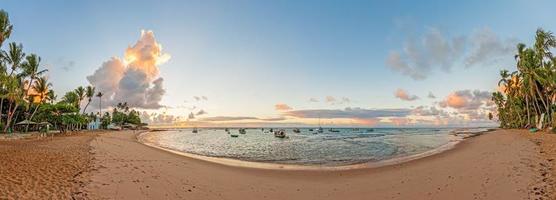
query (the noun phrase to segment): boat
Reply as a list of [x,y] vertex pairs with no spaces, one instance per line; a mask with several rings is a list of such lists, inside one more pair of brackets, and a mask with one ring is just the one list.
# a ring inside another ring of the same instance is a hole
[[315,130],[311,128],[307,130],[309,130],[311,132]]
[[231,137],[235,138],[239,136],[240,135],[234,134],[230,134]]
[[274,132],[274,136],[278,138],[286,138],[286,135],[285,130],[282,129]]
[[320,117],[319,118],[319,122],[318,120],[319,124],[319,129],[318,127],[314,133],[313,131],[313,134],[322,133],[323,133],[323,130],[321,126]]
[[195,127],[192,131],[192,133],[198,133],[198,129],[196,128]]
[[242,128],[241,128],[238,130],[240,134],[246,134],[246,130]]
[[370,132],[374,132],[374,129],[370,128],[372,129],[368,129],[365,131]]
[[294,128],[293,131],[295,133],[300,133],[301,132],[300,129],[296,128]]
[[330,128],[328,131],[331,132],[333,132],[336,133],[341,131],[334,129]]

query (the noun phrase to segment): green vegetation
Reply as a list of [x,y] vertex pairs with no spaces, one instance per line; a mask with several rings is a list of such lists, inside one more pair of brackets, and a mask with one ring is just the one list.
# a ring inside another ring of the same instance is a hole
[[[99,98],[99,107],[101,107],[100,101],[103,95],[99,90],[95,95],[95,88],[91,86],[84,87],[80,86],[74,90],[68,92],[62,97],[60,101],[56,102],[57,97],[52,89],[53,85],[48,80],[47,76],[48,71],[44,69],[39,56],[32,53],[28,55],[23,51],[23,45],[15,42],[11,42],[7,45],[7,49],[3,49],[4,42],[8,40],[12,34],[13,26],[10,22],[8,14],[4,10],[0,10],[0,133],[6,133],[13,132],[19,122],[27,122],[18,125],[25,125],[24,129],[18,126],[18,130],[27,131],[34,122],[39,123],[43,126],[52,126],[51,129],[56,129],[61,132],[80,130],[86,127],[87,123],[95,120],[102,115],[101,121],[101,128],[107,128],[109,124],[124,125],[128,124],[141,125],[138,111],[130,110],[127,103],[119,103],[114,110],[111,116],[108,112],[102,113],[101,108],[97,114],[92,113],[87,115],[86,110],[95,97]],[[82,110],[81,108],[83,101],[87,101]]]
[[517,71],[511,73],[505,69],[500,72],[501,78],[498,84],[500,87],[500,91],[494,92],[492,98],[497,106],[497,114],[501,128],[528,128],[535,127],[541,129],[548,127],[554,127],[556,120],[554,113],[556,106],[556,58],[551,54],[551,49],[556,47],[556,39],[552,32],[541,29],[536,30],[535,43],[530,48],[521,43],[517,45],[517,54],[515,55]]

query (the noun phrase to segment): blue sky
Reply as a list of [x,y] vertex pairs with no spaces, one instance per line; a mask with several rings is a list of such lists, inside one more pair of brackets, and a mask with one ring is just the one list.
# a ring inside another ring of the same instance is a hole
[[[466,56],[474,52],[474,36],[484,32],[491,33],[500,43],[512,46],[518,41],[530,44],[537,28],[556,30],[554,23],[550,23],[556,16],[551,9],[556,2],[544,1],[352,1],[16,1],[8,0],[1,3],[0,8],[8,11],[15,28],[10,41],[23,42],[25,51],[39,54],[50,71],[50,77],[59,96],[78,85],[89,85],[86,78],[111,57],[123,57],[125,50],[139,39],[141,30],[152,30],[164,52],[171,55],[171,59],[159,67],[166,92],[159,104],[168,107],[149,111],[182,117],[182,122],[190,111],[186,107],[196,107],[209,113],[194,120],[218,116],[247,116],[261,118],[285,117],[284,123],[310,123],[310,119],[293,119],[300,116],[287,115],[288,110],[275,110],[275,104],[287,104],[293,111],[321,109],[343,110],[347,107],[367,109],[413,109],[419,106],[435,107],[453,112],[462,111],[460,107],[441,106],[441,102],[454,92],[466,90],[495,91],[500,68],[513,69],[512,52],[502,50],[492,55],[496,59],[482,61],[468,68],[465,63]],[[448,57],[451,69],[448,73],[432,63],[423,80],[416,80],[394,69],[387,61],[393,52],[403,53],[411,40],[417,44],[417,52],[423,49],[420,45],[430,32],[438,33],[447,41],[462,36],[468,44],[459,58]],[[410,101],[396,98],[394,94],[399,88],[420,98]],[[206,96],[208,100],[197,101],[192,96]],[[336,102],[324,102],[327,96],[335,97]],[[429,92],[438,98],[426,98]],[[320,102],[309,102],[313,97]],[[390,123],[388,119],[379,121]],[[331,119],[339,122],[343,119]]]

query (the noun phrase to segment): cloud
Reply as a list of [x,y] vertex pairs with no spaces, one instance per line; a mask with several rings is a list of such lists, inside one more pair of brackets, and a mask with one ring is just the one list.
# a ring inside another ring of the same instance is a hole
[[264,118],[253,117],[243,116],[217,116],[215,117],[208,117],[199,119],[199,121],[208,122],[217,122],[236,121],[246,120],[265,121],[282,121],[286,119],[285,117]]
[[188,116],[187,120],[188,118],[188,120],[195,119],[195,117],[194,113],[191,112]]
[[332,96],[326,96],[325,98],[325,102],[331,103],[336,102],[336,98]]
[[504,40],[498,37],[494,32],[487,28],[485,28],[476,32],[473,36],[471,42],[472,49],[470,55],[465,59],[465,63],[467,67],[475,65],[486,62],[492,62],[498,59],[502,56],[508,55],[512,55],[514,53],[517,42],[515,39],[510,39]]
[[468,90],[459,90],[461,91],[456,91],[448,95],[444,100],[440,102],[440,106],[445,107],[449,107],[460,110],[474,110],[478,109],[482,106],[488,106],[492,104],[488,103],[491,101],[491,93],[487,91],[473,90],[474,91]]
[[[346,97],[337,98],[333,96],[326,96],[324,99],[325,102],[330,104],[333,105],[337,105],[346,103],[350,103],[351,101],[352,100]],[[318,102],[318,101],[319,100],[315,101]]]
[[275,110],[282,111],[290,110],[292,109],[289,105],[281,103],[275,105]]
[[402,89],[397,89],[395,93],[394,92],[395,97],[405,101],[413,101],[419,99],[419,97],[415,95],[411,95],[406,91]]
[[170,115],[168,115],[164,113],[161,114],[157,113],[153,113],[149,114],[148,112],[144,111],[140,114],[141,121],[145,123],[147,123],[151,125],[168,124],[172,124],[181,120],[181,118],[176,116]]
[[259,120],[264,121],[282,121],[287,119],[284,117],[274,117],[272,118],[259,118]]
[[310,97],[309,102],[319,102],[319,100],[315,98],[311,98]]
[[[165,63],[170,59],[170,55],[162,53],[162,48],[160,44],[156,42],[153,31],[142,31],[139,39],[136,44],[126,49],[125,56],[123,60],[117,57],[114,57],[104,63],[91,75],[86,77],[91,85],[95,86],[96,90],[103,93],[102,104],[105,108],[120,102],[127,102],[131,107],[149,109],[155,109],[163,107],[160,103],[165,92],[163,85],[163,78],[159,76],[159,69],[158,65]],[[93,106],[98,105],[98,98],[95,98],[96,103],[92,103]]]
[[326,119],[337,118],[356,118],[365,119],[381,117],[403,117],[408,115],[412,111],[409,109],[365,109],[356,107],[352,108],[348,107],[342,110],[340,109],[319,109],[297,110],[289,111],[283,114],[289,116],[300,118],[322,118]]
[[200,119],[200,121],[230,121],[247,120],[254,120],[259,119],[255,117],[251,117],[237,116],[236,117],[230,116],[217,116],[215,117],[208,117]]
[[429,107],[421,106],[419,106],[417,107],[411,111],[411,114],[419,116],[439,116],[448,117],[449,115],[450,114],[446,111],[441,109],[439,109],[433,106]]
[[[469,39],[464,36],[449,37],[445,35],[436,28],[429,28],[422,37],[416,40],[411,38],[407,39],[401,51],[391,51],[386,60],[386,64],[394,71],[410,77],[415,80],[425,80],[434,70],[439,69],[445,72],[450,72],[454,65],[458,64],[463,60],[465,67],[496,61],[505,56],[509,57],[512,53],[513,45],[517,41],[512,39],[502,40],[494,33],[487,28],[481,29],[473,33]],[[466,52],[468,47],[470,49]]]
[[494,104],[491,99],[491,93],[487,91],[473,90],[459,90],[461,91],[456,91],[450,94],[442,101],[438,103],[441,107],[446,108],[450,108],[455,109],[454,114],[462,116],[466,121],[484,121],[487,119],[488,113],[495,113],[496,109]]
[[196,113],[196,117],[197,116],[203,115],[208,113],[207,112],[201,109],[202,110],[200,110]]
[[431,92],[429,92],[427,96],[429,98],[434,99],[437,97]]
[[207,101],[208,99],[208,97],[204,96],[193,96],[193,99],[196,101],[202,101],[200,100]]

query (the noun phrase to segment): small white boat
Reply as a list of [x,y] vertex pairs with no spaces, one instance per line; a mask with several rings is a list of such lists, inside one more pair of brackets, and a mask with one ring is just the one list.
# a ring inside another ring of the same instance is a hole
[[240,134],[246,134],[246,130],[242,128],[241,128],[238,130]]

